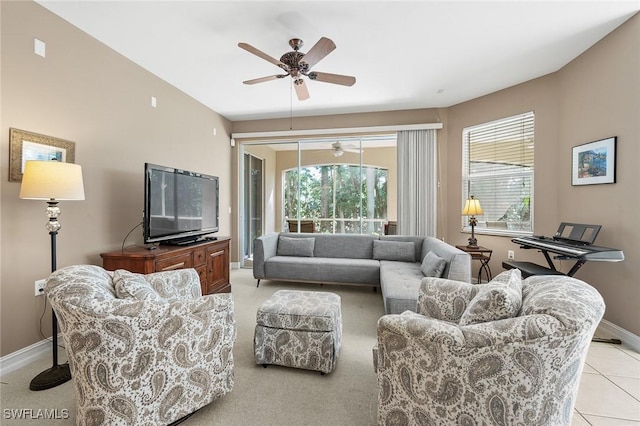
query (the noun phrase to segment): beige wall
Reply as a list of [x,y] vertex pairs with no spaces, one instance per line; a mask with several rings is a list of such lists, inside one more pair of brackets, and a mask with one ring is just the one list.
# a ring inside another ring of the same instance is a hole
[[[231,203],[231,149],[229,145],[230,122],[113,51],[33,2],[6,2],[2,1],[2,55],[1,176],[1,288],[1,356],[41,341],[38,322],[44,308],[44,297],[34,297],[34,281],[50,274],[50,238],[45,228],[44,202],[18,199],[20,183],[8,182],[9,127],[13,127],[70,140],[76,143],[76,163],[83,167],[86,201],[60,202],[62,228],[58,237],[58,267],[80,263],[102,264],[98,253],[119,249],[127,232],[141,222],[143,206],[143,166],[146,161],[220,176],[221,196],[221,236],[231,233],[229,209]],[[34,36],[45,42],[47,57],[43,58],[33,53]],[[127,240],[127,245],[142,243],[142,233],[139,227]],[[46,313],[42,331],[50,336],[50,315]],[[150,106],[150,96],[157,97],[157,109]],[[218,136],[212,136],[215,127]]]
[[[558,184],[557,139],[558,126],[557,111],[557,76],[553,74],[511,88],[488,95],[450,108],[446,125],[449,137],[446,142],[447,153],[445,182],[448,186],[443,196],[448,218],[446,240],[452,244],[466,244],[469,234],[461,233],[462,221],[460,213],[464,204],[462,198],[462,130],[466,127],[529,111],[535,111],[535,133],[534,222],[534,230],[535,234],[552,235],[558,226],[557,206],[558,202],[557,188]],[[500,237],[479,234],[477,238],[479,244],[494,250],[490,266],[494,274],[502,270],[501,262],[507,258],[507,250],[515,250],[516,260],[541,261],[540,256],[534,252],[521,250],[511,242],[511,237]],[[474,271],[479,266],[474,264]]]
[[[464,243],[469,236],[460,232],[461,188],[461,132],[464,127],[531,110],[535,111],[535,187],[534,234],[552,235],[560,222],[595,223],[603,226],[596,242],[600,245],[624,249],[626,260],[620,263],[588,262],[574,276],[595,286],[604,297],[607,307],[605,319],[635,334],[640,336],[640,314],[638,308],[640,297],[640,257],[636,248],[640,233],[634,213],[640,209],[637,169],[640,141],[640,58],[640,15],[636,15],[621,27],[556,73],[449,108],[445,124],[449,136],[447,140],[446,201],[448,214],[447,238],[450,243]],[[573,146],[609,137],[618,136],[617,184],[571,187],[571,150]],[[478,235],[479,244],[494,249],[490,267],[494,274],[502,270],[501,263],[507,257],[507,250],[515,250],[517,260],[527,260],[545,264],[543,256],[535,251],[521,250],[506,237]],[[567,272],[574,262],[564,261],[560,264],[562,271]]]
[[[76,141],[76,163],[83,166],[87,200],[61,203],[61,231],[58,240],[58,266],[79,263],[100,264],[99,252],[118,249],[128,231],[142,220],[142,168],[145,161],[190,169],[221,176],[221,235],[232,234],[232,260],[238,261],[238,214],[239,147],[229,148],[229,134],[235,132],[374,126],[442,122],[445,128],[438,131],[440,172],[438,235],[451,243],[464,243],[468,235],[460,232],[461,188],[461,132],[464,127],[530,110],[536,112],[535,232],[550,235],[561,221],[594,222],[604,225],[597,243],[623,248],[627,259],[620,264],[588,263],[575,275],[597,287],[605,297],[608,320],[639,336],[640,324],[636,301],[640,300],[639,261],[635,244],[640,238],[634,214],[639,208],[636,166],[640,141],[639,114],[639,16],[635,17],[559,72],[449,108],[234,122],[230,122],[109,49],[33,2],[1,2],[2,42],[0,125],[1,192],[0,221],[0,357],[39,341],[38,322],[45,300],[33,297],[33,281],[49,274],[49,237],[45,229],[44,203],[18,199],[19,183],[7,182],[9,127],[14,127]],[[570,147],[613,135],[618,136],[618,182],[614,185],[575,187],[570,186]],[[514,249],[519,260],[543,261],[538,253],[521,251],[507,238],[479,235],[480,243],[495,249],[491,269],[498,273],[507,250]],[[32,54],[34,36],[47,43],[47,59]],[[278,227],[276,212],[267,217],[267,230]],[[141,243],[141,232],[135,231],[126,244]],[[150,108],[150,96],[158,97],[158,108]],[[47,336],[51,325],[45,320],[42,330]],[[265,155],[268,169],[275,159]],[[232,206],[235,214],[229,215],[227,206]]]
[[415,124],[442,122],[441,115],[447,110],[435,109],[422,109],[378,112],[334,115],[299,117],[294,114],[293,118],[241,121],[233,121],[233,133],[239,133],[260,132],[294,130],[327,129],[357,127]]
[[[640,252],[638,248],[640,233],[637,217],[640,210],[640,179],[637,174],[640,154],[640,14],[638,14],[560,71],[558,105],[559,112],[558,153],[558,220],[602,224],[602,229],[596,240],[599,245],[623,248],[626,259],[621,263],[587,263],[576,275],[595,286],[603,296],[607,305],[605,319],[635,334],[640,336]],[[570,186],[571,147],[617,135],[617,171],[615,184],[580,186]]]

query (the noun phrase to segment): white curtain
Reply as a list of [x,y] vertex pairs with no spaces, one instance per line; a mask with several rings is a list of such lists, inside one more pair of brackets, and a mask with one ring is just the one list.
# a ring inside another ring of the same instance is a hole
[[437,147],[435,130],[411,130],[407,131],[399,131],[397,135],[398,192],[398,234],[405,235],[436,236],[437,232]]

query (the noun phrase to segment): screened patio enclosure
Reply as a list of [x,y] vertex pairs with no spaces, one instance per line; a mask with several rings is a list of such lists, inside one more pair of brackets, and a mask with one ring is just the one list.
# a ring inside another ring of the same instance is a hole
[[[263,194],[259,198],[263,209],[261,219],[256,221],[255,203],[248,204],[251,197],[240,194],[242,221],[251,217],[251,224],[261,223],[263,229],[247,228],[253,238],[264,233],[286,231],[291,223],[296,225],[311,221],[313,232],[332,233],[382,234],[385,222],[396,220],[396,134],[361,137],[337,137],[288,141],[262,141],[241,143],[241,155],[248,153],[262,161],[262,176]],[[239,186],[244,192],[253,186],[241,181]],[[309,227],[294,226],[292,230],[308,231]],[[250,175],[242,169],[239,175],[242,180]],[[245,246],[250,244],[249,238],[243,236],[242,241]],[[244,247],[245,257],[250,257],[250,248]]]

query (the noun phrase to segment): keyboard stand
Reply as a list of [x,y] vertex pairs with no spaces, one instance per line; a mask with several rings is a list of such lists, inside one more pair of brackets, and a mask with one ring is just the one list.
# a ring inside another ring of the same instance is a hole
[[548,268],[531,262],[519,261],[503,261],[502,265],[504,269],[520,269],[523,279],[531,276],[538,275],[566,275],[561,272],[554,269]]
[[618,339],[613,338],[609,339],[603,338],[593,337],[591,341],[594,342],[605,343],[614,344],[618,344],[618,345],[622,344],[622,341]]

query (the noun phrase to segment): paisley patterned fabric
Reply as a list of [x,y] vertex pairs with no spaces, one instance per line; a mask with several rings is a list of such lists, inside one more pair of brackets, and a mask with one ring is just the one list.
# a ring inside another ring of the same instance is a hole
[[187,269],[150,274],[143,276],[166,302],[158,300],[138,300],[133,297],[122,299],[117,298],[114,286],[114,273],[92,265],[76,265],[57,270],[48,278],[45,291],[56,313],[69,358],[77,405],[77,424],[90,426],[99,425],[165,425],[177,420],[231,391],[234,383],[234,364],[232,350],[236,337],[236,329],[232,294],[201,295],[199,276],[195,270]]
[[[459,325],[466,325],[499,320],[513,317],[517,314],[521,307],[522,300],[521,279],[521,271],[518,269],[512,269],[502,273],[493,281],[475,286],[477,293],[468,304],[459,321]],[[506,282],[500,280],[505,274]]]
[[113,281],[117,298],[123,299],[152,300],[159,301],[166,301],[166,299],[162,298],[155,290],[149,281],[147,281],[143,275],[120,269],[113,272]]
[[337,294],[326,292],[279,290],[260,306],[257,312],[254,340],[254,352],[255,362],[262,365],[271,364],[318,371],[325,373],[331,372],[336,364],[342,341],[341,299]]
[[468,283],[426,277],[421,284],[418,313],[406,312],[400,315],[385,315],[378,321],[378,342],[374,352],[379,389],[378,420],[381,425],[570,425],[580,377],[591,338],[604,312],[604,301],[598,292],[583,281],[563,276],[532,276],[522,282],[522,307],[516,317],[462,326],[459,319],[473,296]]

